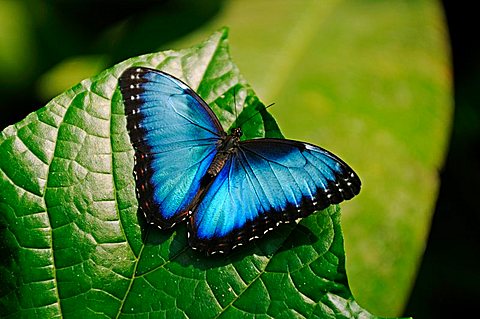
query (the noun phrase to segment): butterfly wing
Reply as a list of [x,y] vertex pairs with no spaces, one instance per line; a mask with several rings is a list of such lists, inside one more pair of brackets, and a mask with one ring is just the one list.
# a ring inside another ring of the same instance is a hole
[[253,239],[261,236],[281,223],[289,222],[308,215],[315,211],[351,198],[359,193],[361,184],[359,178],[351,168],[332,153],[313,145],[295,141],[280,139],[255,139],[241,142],[236,153],[231,156],[205,195],[202,201],[189,219],[189,236],[192,247],[205,251],[209,254],[228,251]]
[[216,145],[225,134],[217,118],[205,102],[191,89],[184,83],[170,75],[154,69],[135,67],[126,70],[119,79],[120,88],[124,101],[128,132],[135,151],[135,171],[137,193],[140,207],[149,222],[155,224],[161,228],[168,228],[185,219],[188,213],[188,208],[200,188],[200,180],[205,174],[216,152]]

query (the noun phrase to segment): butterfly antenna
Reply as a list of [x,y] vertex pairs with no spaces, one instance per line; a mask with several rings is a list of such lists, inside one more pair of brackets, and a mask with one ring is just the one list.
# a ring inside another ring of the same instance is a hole
[[261,112],[264,111],[274,105],[276,103],[272,103],[267,106],[260,110],[259,110],[252,115],[241,123],[241,124],[236,127],[241,127],[242,125],[246,123]]
[[237,122],[238,118],[238,115],[236,107],[237,103],[236,102],[236,89],[237,88],[233,87],[233,91],[234,105],[235,118],[235,122]]

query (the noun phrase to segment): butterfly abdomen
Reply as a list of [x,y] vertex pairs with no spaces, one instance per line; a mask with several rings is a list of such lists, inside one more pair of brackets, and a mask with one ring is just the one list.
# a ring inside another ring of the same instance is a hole
[[207,175],[211,178],[217,176],[224,166],[230,155],[229,153],[224,152],[220,153],[221,152],[217,153],[207,171]]
[[241,135],[241,131],[235,131],[230,135],[226,136],[221,143],[218,148],[218,152],[215,156],[206,173],[211,177],[217,176],[222,169],[229,158],[236,152],[237,152],[238,148],[239,139]]

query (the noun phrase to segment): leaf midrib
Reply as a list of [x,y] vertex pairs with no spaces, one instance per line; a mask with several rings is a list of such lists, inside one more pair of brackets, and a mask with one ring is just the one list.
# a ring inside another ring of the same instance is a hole
[[[57,301],[60,312],[60,315],[63,315],[63,311],[62,306],[58,284],[57,273],[57,268],[56,255],[54,249],[54,237],[52,223],[52,217],[47,205],[45,198],[48,188],[48,183],[50,178],[51,172],[51,166],[57,152],[58,140],[60,128],[64,122],[66,116],[68,112],[68,107],[58,103],[56,104],[66,108],[65,112],[62,115],[61,120],[55,130],[54,150],[53,150],[51,159],[48,164],[48,170],[46,175],[47,177],[44,186],[43,194],[42,199],[48,218],[50,233],[50,246],[53,262],[53,281],[55,284],[55,294],[57,298]],[[40,118],[37,119],[41,122]]]

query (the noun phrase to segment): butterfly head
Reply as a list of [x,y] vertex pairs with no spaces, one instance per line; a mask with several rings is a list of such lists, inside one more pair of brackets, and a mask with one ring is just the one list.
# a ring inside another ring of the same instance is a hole
[[243,134],[242,129],[239,127],[232,129],[231,135],[235,137],[240,138]]

